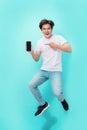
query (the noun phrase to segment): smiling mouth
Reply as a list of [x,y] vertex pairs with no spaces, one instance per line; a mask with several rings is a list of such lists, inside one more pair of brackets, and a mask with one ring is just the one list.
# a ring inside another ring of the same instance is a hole
[[49,33],[48,33],[44,35],[49,35]]

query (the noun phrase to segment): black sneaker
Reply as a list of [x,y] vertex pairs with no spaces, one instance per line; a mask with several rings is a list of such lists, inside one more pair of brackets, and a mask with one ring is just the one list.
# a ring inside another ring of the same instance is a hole
[[41,115],[49,106],[50,105],[46,102],[43,106],[39,106],[37,112],[36,111],[35,116]]
[[67,111],[69,108],[69,106],[65,99],[61,102],[64,109],[65,110]]

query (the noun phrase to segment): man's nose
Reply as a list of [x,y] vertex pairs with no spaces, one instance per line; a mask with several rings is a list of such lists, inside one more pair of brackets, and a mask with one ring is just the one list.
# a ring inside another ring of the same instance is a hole
[[46,32],[48,32],[48,29],[46,29]]

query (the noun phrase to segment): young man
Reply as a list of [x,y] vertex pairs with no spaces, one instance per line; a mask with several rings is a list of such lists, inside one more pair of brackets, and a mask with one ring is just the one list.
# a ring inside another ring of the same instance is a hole
[[29,85],[29,87],[32,93],[36,99],[39,103],[39,105],[35,114],[35,116],[37,116],[43,113],[49,106],[49,104],[43,99],[39,90],[38,87],[39,86],[49,79],[51,83],[52,88],[55,95],[59,100],[61,103],[65,111],[66,109],[66,112],[69,108],[69,106],[67,102],[63,96],[62,90],[61,75],[62,71],[61,54],[62,51],[69,52],[71,52],[72,51],[70,46],[66,40],[62,36],[58,35],[54,35],[53,36],[52,31],[54,24],[55,23],[51,20],[43,19],[39,24],[39,28],[40,28],[43,34],[43,37],[39,40],[38,40],[36,48],[36,53],[34,53],[33,47],[30,52],[30,53],[35,61],[38,61],[40,57],[41,53],[42,54],[43,62],[42,66],[40,70],[30,82]]

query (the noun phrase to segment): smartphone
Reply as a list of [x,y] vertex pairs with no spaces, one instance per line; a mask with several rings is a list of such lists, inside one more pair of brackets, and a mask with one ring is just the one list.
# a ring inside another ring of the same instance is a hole
[[31,41],[26,41],[26,51],[31,51]]

